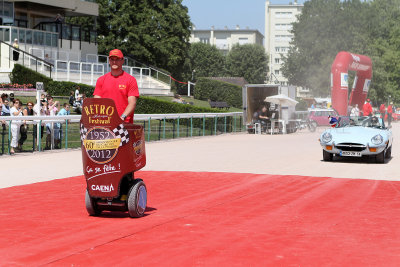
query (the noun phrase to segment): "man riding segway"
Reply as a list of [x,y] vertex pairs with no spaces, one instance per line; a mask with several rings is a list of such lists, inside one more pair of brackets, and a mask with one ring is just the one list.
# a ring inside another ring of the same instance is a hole
[[123,71],[122,67],[124,60],[122,52],[114,48],[109,55],[110,72],[100,77],[97,81],[94,93],[94,98],[85,99],[82,109],[81,130],[83,165],[87,186],[85,201],[89,215],[99,215],[103,210],[116,211],[128,211],[131,217],[143,217],[147,202],[147,190],[143,180],[134,178],[134,172],[144,167],[146,163],[144,144],[144,134],[142,126],[132,124],[136,102],[139,95],[137,83],[134,77]]

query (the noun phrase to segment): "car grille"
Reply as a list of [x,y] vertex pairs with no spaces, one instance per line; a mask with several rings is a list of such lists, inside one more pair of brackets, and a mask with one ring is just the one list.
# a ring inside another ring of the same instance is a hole
[[339,143],[341,144],[337,144],[336,147],[337,148],[343,151],[362,151],[366,149],[366,146],[362,144],[354,143]]

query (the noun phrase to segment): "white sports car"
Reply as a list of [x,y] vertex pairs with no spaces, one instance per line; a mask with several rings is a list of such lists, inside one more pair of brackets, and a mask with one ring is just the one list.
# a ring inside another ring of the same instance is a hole
[[333,156],[348,157],[354,157],[371,156],[375,157],[377,163],[384,163],[385,158],[390,158],[391,154],[393,138],[391,130],[385,127],[384,121],[380,118],[376,117],[339,117],[338,120],[334,119],[332,127],[323,132],[320,137],[320,143],[323,149],[323,161],[329,161],[333,160]]

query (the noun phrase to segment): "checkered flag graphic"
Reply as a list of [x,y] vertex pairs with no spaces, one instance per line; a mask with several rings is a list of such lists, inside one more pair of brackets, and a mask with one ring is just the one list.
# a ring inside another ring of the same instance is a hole
[[81,122],[80,125],[80,133],[81,141],[84,141],[86,137],[86,135],[88,131]]
[[127,144],[129,141],[129,135],[128,131],[124,128],[123,124],[119,124],[117,128],[113,129],[113,132],[117,138],[121,138],[120,146]]

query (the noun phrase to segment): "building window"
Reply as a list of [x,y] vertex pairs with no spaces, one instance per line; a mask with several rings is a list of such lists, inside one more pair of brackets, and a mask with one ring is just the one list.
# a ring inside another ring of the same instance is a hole
[[279,70],[275,70],[274,73],[275,75],[279,75],[280,71]]
[[277,23],[276,25],[275,23],[275,30],[285,30],[287,31],[292,29],[292,25],[290,24],[281,23]]
[[228,40],[226,39],[218,39],[217,37],[216,42],[216,47],[221,50],[229,50]]
[[280,59],[279,58],[275,58],[275,63],[278,64],[280,63]]
[[200,42],[202,43],[209,44],[209,38],[200,38]]
[[280,47],[275,47],[275,52],[280,52]]
[[275,14],[276,18],[291,18],[292,16],[292,12],[276,12]]
[[248,38],[239,38],[239,44],[242,45],[250,43],[249,42]]
[[291,41],[293,36],[291,35],[275,35],[275,41],[280,42],[280,41],[283,42],[283,41],[285,42],[289,42]]

